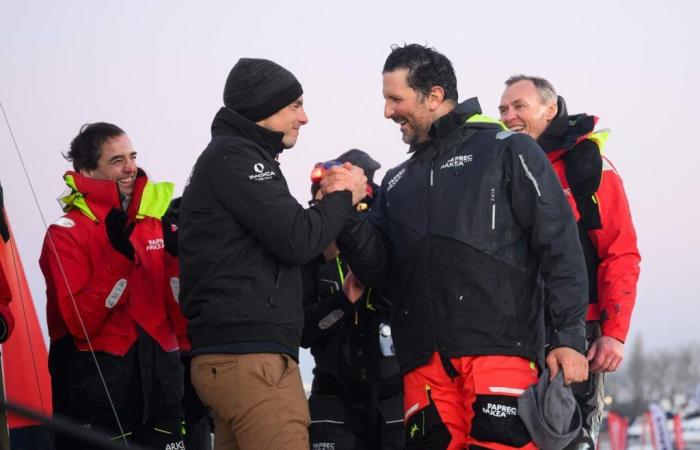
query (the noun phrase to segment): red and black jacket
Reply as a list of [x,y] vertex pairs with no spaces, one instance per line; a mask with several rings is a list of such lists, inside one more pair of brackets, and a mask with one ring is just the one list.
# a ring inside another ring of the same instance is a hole
[[598,117],[582,114],[569,116],[564,99],[559,97],[557,115],[538,141],[553,166],[577,221],[580,239],[586,260],[589,286],[589,305],[587,320],[600,320],[602,334],[624,342],[629,330],[630,320],[636,297],[636,286],[639,275],[640,254],[638,250],[636,234],[622,180],[614,167],[602,153],[608,132],[594,130]]

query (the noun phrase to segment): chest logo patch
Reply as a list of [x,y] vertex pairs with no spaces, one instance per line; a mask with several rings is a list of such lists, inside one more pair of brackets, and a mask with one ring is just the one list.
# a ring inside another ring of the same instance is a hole
[[164,247],[164,240],[160,238],[156,238],[158,239],[149,239],[146,247],[146,251],[150,251],[154,250],[163,249]]
[[253,181],[266,181],[272,179],[276,175],[273,170],[265,171],[264,163],[255,163],[253,166],[253,170],[255,173],[249,175],[249,179]]
[[448,168],[461,167],[468,163],[473,161],[473,154],[468,154],[466,155],[458,155],[451,158],[440,167],[440,170]]

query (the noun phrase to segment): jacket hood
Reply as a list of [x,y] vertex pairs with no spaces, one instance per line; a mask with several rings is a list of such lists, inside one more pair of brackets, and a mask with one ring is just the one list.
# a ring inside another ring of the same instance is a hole
[[234,111],[223,106],[216,114],[211,127],[212,137],[231,135],[234,136],[241,136],[254,142],[275,158],[284,150],[282,140],[285,133],[272,131],[260,126]]
[[[101,221],[112,208],[122,208],[121,196],[117,184],[109,180],[102,180],[86,177],[77,172],[69,171],[63,175],[67,188],[58,199],[60,205],[65,213],[76,208],[93,221]],[[145,172],[139,168],[137,172],[133,193],[126,213],[132,220],[142,218],[146,216],[159,218],[165,213],[173,195],[174,185],[168,182],[154,183],[150,182]]]
[[568,113],[566,103],[563,97],[558,96],[557,104],[558,108],[558,113],[539,138],[537,142],[546,153],[559,150],[563,150],[567,151],[579,142],[592,133],[598,120],[597,116],[591,116],[586,114],[570,115]]

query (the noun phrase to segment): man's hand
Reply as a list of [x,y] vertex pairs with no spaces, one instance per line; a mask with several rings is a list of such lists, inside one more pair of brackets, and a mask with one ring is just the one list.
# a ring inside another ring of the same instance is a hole
[[587,353],[587,359],[589,362],[591,372],[613,372],[617,370],[622,363],[624,351],[624,344],[615,338],[607,336],[601,336],[592,343]]
[[168,209],[161,219],[161,223],[163,232],[164,246],[166,251],[171,255],[175,257],[178,257],[178,249],[177,234],[179,215],[179,208],[181,200],[181,196],[172,200]]
[[320,183],[320,188],[319,192],[321,197],[329,193],[342,190],[349,190],[352,194],[352,204],[355,205],[363,199],[367,194],[367,179],[362,169],[349,163],[345,163],[341,166],[335,166],[330,168]]
[[128,218],[126,213],[123,209],[112,208],[105,218],[105,224],[107,235],[112,246],[119,252],[134,262],[134,249],[129,239],[135,225],[134,223],[128,223]]
[[550,380],[554,379],[560,367],[562,368],[565,386],[574,382],[580,382],[588,379],[588,362],[585,356],[573,349],[568,347],[557,347],[550,352],[546,359],[546,363],[550,371]]
[[357,278],[352,271],[349,271],[345,278],[343,286],[343,291],[346,297],[351,303],[355,304],[359,300],[362,295],[364,291],[365,287]]
[[[3,343],[8,337],[8,328],[4,319],[2,315],[0,315],[0,343]],[[2,213],[1,209],[0,211],[0,215]]]

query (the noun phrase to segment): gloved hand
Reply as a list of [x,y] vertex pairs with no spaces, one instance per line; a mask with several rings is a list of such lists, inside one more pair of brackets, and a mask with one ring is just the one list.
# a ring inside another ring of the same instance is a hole
[[162,217],[161,222],[163,230],[163,235],[165,250],[174,257],[178,257],[177,227],[178,229],[179,211],[181,196],[172,200],[168,209]]
[[3,343],[8,338],[8,334],[7,325],[1,314],[0,317],[0,343]]
[[126,213],[123,209],[112,208],[105,218],[105,224],[108,237],[112,246],[118,251],[134,262],[134,249],[129,239],[130,235],[134,229],[135,223],[128,223],[128,217]]

